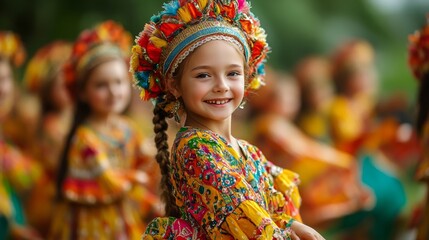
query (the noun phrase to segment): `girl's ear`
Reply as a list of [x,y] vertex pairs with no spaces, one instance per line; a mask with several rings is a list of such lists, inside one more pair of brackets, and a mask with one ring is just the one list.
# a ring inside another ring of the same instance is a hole
[[181,92],[178,86],[177,82],[174,78],[170,78],[166,80],[166,85],[168,92],[170,92],[176,99],[180,97],[181,96]]

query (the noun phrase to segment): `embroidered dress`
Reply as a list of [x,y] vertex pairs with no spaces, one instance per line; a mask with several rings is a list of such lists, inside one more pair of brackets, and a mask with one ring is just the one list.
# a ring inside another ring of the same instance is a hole
[[88,124],[84,124],[78,128],[69,152],[69,171],[63,185],[63,194],[65,199],[56,212],[52,226],[51,239],[139,239],[143,231],[142,214],[139,210],[141,201],[144,196],[136,195],[132,192],[139,191],[144,186],[133,186],[132,176],[137,168],[146,161],[140,147],[141,140],[129,120],[124,119],[119,126],[108,135],[98,132]]
[[26,221],[24,211],[21,200],[23,195],[28,192],[28,190],[32,188],[35,181],[40,175],[40,168],[33,162],[22,154],[13,146],[0,139],[0,224],[0,238],[8,235],[12,224],[16,224],[20,226],[26,226]]
[[301,199],[297,187],[299,181],[298,175],[292,172],[275,166],[265,159],[261,151],[254,146],[242,140],[237,141],[245,157],[241,157],[223,137],[211,131],[198,129],[190,127],[184,127],[178,133],[172,149],[172,154],[169,171],[169,176],[176,202],[182,216],[178,219],[172,217],[158,218],[149,224],[142,239],[287,239],[290,233],[287,224],[293,219],[300,220],[299,209]]
[[38,150],[34,155],[43,168],[43,174],[37,181],[35,186],[29,194],[28,199],[25,204],[28,222],[40,232],[44,237],[48,233],[51,220],[54,209],[55,193],[56,172],[58,168],[58,163],[70,123],[70,114],[60,115],[51,114],[44,118],[41,128],[41,132],[38,138],[38,142],[34,144]]

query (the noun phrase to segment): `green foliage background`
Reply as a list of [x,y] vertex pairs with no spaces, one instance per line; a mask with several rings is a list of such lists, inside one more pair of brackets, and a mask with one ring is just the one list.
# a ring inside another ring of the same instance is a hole
[[[414,100],[416,84],[406,66],[408,35],[425,24],[425,16],[429,9],[429,1],[425,0],[277,0],[251,0],[253,11],[260,19],[268,34],[268,40],[272,48],[268,63],[277,68],[290,71],[298,60],[308,55],[320,54],[329,56],[335,47],[344,40],[351,38],[364,38],[373,44],[377,52],[377,65],[380,75],[382,95],[387,95],[397,91],[403,91]],[[82,29],[90,27],[103,20],[112,19],[122,23],[133,35],[138,34],[143,28],[145,22],[155,13],[161,10],[162,1],[158,0],[47,0],[0,0],[0,30],[13,30],[21,35],[30,56],[40,47],[53,40],[60,39],[73,41]]]

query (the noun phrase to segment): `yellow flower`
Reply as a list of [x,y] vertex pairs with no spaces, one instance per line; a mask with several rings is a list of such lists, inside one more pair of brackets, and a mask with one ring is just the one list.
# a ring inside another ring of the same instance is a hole
[[178,15],[179,15],[183,22],[187,23],[192,20],[192,17],[190,12],[189,11],[189,10],[186,5],[178,9]]

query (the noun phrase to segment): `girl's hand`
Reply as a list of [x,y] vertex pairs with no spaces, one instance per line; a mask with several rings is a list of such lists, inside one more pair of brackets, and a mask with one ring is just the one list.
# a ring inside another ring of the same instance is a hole
[[325,240],[319,233],[312,228],[302,223],[295,221],[294,221],[291,226],[292,231],[291,235],[291,239],[294,240]]

